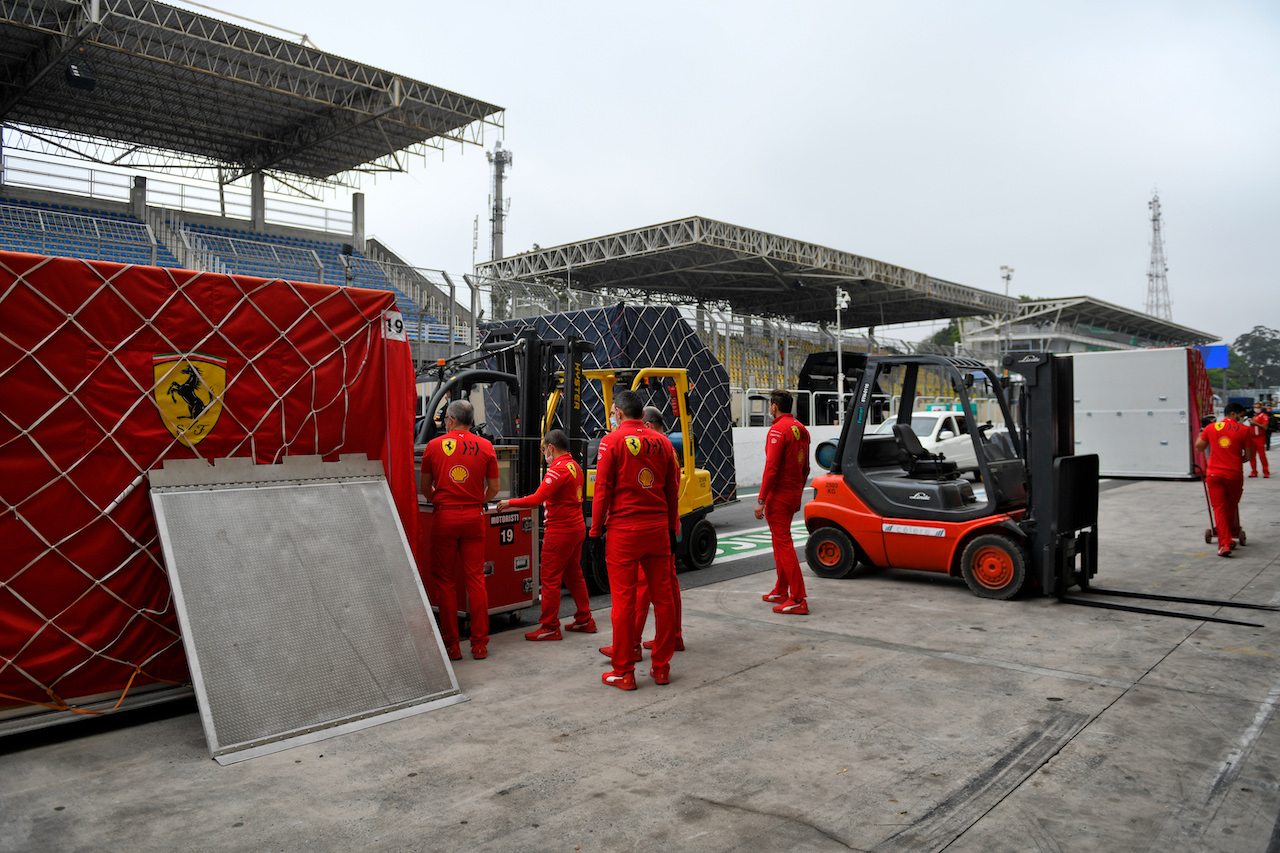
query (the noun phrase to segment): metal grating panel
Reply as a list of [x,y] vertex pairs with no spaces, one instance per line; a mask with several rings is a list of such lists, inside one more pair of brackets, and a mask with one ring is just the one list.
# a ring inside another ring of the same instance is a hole
[[204,727],[212,756],[224,765],[464,700],[447,658],[379,463],[351,460],[326,464],[313,457],[293,458],[278,466],[251,466],[232,459],[211,468],[202,462],[167,463],[164,471],[152,472],[152,497]]

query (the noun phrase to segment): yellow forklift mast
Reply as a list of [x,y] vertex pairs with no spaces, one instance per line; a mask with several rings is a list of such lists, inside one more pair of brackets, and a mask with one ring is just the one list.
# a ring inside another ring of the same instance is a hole
[[[677,549],[677,558],[690,568],[704,568],[710,565],[715,556],[716,538],[714,526],[704,518],[714,509],[710,473],[706,469],[696,468],[689,397],[688,371],[682,368],[647,367],[642,368],[590,369],[580,371],[584,381],[598,382],[605,414],[612,410],[615,388],[619,386],[640,393],[649,403],[663,410],[664,418],[675,418],[676,426],[669,434],[680,458],[679,511],[681,518],[681,533]],[[585,510],[589,515],[594,494],[596,452],[601,434],[590,438],[585,456],[586,480]],[[548,397],[544,429],[557,410],[565,387],[562,380]],[[603,568],[585,566],[589,581],[600,587],[607,583]],[[612,431],[607,423],[604,430]]]

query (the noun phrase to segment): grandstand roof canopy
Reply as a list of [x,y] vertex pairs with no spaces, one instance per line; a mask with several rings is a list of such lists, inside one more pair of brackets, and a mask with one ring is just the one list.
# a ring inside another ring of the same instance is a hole
[[1019,303],[1015,324],[1041,323],[1058,327],[1091,327],[1132,336],[1167,346],[1191,346],[1204,345],[1219,340],[1219,336],[1180,325],[1137,310],[1125,308],[1089,296],[1075,296],[1062,298],[1029,300]]
[[[114,140],[131,149],[176,153],[230,167],[226,180],[264,169],[321,180],[362,168],[401,170],[403,153],[425,147],[438,148],[447,140],[481,144],[484,124],[501,127],[502,108],[303,45],[149,0],[0,0],[0,121],[47,135],[75,151],[84,139]],[[96,83],[92,91],[70,85],[68,69],[72,61],[88,67]]]
[[801,322],[836,321],[835,289],[841,287],[849,293],[850,303],[841,313],[841,325],[848,328],[921,321],[953,317],[1011,313],[1018,301],[1002,295],[937,279],[928,275],[848,253],[700,217],[693,217],[480,264],[481,274],[494,280],[540,282],[557,278],[575,289],[615,291],[624,298],[642,300],[659,294],[674,302],[724,304],[737,313],[779,317]]

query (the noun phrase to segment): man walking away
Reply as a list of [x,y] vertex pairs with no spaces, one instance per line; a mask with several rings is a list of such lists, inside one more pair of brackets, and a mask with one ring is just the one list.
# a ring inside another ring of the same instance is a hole
[[1253,445],[1248,428],[1241,423],[1246,413],[1245,407],[1232,401],[1224,408],[1224,420],[1205,426],[1195,443],[1195,449],[1202,452],[1209,450],[1205,483],[1212,507],[1219,545],[1218,557],[1230,557],[1236,543],[1233,539],[1239,532],[1238,506],[1243,488],[1243,463],[1252,457]]

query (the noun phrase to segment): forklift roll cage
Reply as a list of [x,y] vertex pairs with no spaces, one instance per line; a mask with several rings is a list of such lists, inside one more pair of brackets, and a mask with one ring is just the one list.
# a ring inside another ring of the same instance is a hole
[[[869,356],[858,374],[858,381],[829,472],[814,479],[815,498],[804,509],[811,540],[806,550],[811,570],[829,577],[847,577],[858,560],[962,576],[977,595],[1010,599],[1023,585],[1043,595],[1054,595],[1065,603],[1245,625],[1253,624],[1227,618],[1141,607],[1066,595],[1071,587],[1093,594],[1272,610],[1280,608],[1224,600],[1157,595],[1089,586],[1098,569],[1098,456],[1074,454],[1073,361],[1046,353],[1030,352],[1006,355],[1003,366],[1023,379],[1014,384],[975,359],[927,355]],[[933,456],[920,474],[912,463],[909,426],[921,368],[927,367],[946,375],[972,424],[976,409],[968,391],[979,374],[994,391],[1008,430],[1007,437],[988,437],[989,424],[972,431],[986,500],[980,501],[944,460]],[[878,381],[893,369],[902,368],[901,405],[895,415],[895,436],[867,435],[877,401],[885,398]]]

